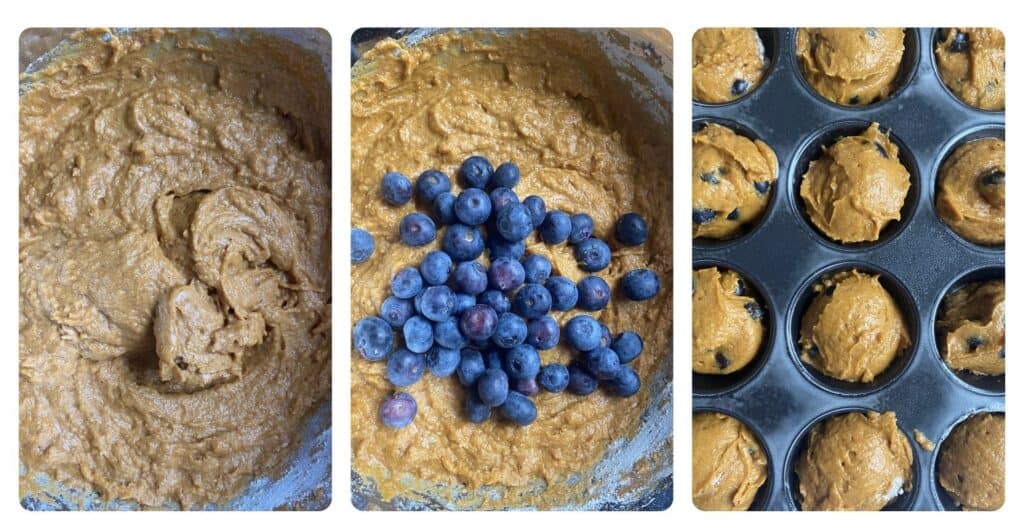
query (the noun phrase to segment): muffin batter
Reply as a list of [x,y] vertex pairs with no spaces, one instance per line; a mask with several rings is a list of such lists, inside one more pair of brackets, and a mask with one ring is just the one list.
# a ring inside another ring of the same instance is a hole
[[881,133],[878,123],[874,123],[860,135],[842,137],[831,146],[824,148],[819,159],[811,162],[800,185],[800,194],[810,221],[829,238],[845,244],[877,241],[882,230],[891,222],[901,220],[901,211],[910,186],[910,175],[899,159],[899,148],[889,137],[888,133]]
[[950,28],[942,31],[935,50],[937,68],[939,75],[948,88],[963,101],[969,105],[985,110],[1003,110],[1005,106],[1005,41],[1001,31],[994,28]]
[[693,271],[693,325],[692,368],[694,372],[705,374],[728,374],[740,370],[749,364],[760,351],[765,332],[763,325],[765,313],[760,304],[752,297],[740,276],[731,270],[720,271],[717,266]]
[[1000,375],[1005,373],[1005,286],[1002,280],[968,284],[947,295],[943,302],[936,325],[939,336],[939,347],[945,361],[953,370],[966,370],[978,375]]
[[698,509],[707,511],[748,510],[761,486],[767,481],[767,458],[760,444],[749,428],[734,418],[718,412],[706,412],[693,415],[693,475],[693,503]]
[[956,426],[942,445],[938,463],[939,482],[952,499],[965,510],[997,510],[1004,504],[1005,462],[1005,416],[1001,414],[981,413],[973,416]]
[[319,58],[283,41],[251,33],[239,41],[222,41],[204,33],[147,30],[124,35],[98,31],[77,36],[83,44],[30,76],[20,105],[20,461],[28,471],[21,478],[22,496],[34,492],[41,475],[108,500],[134,501],[145,507],[199,508],[231,499],[255,478],[278,474],[299,443],[304,420],[330,395],[330,92]]
[[880,283],[878,275],[865,274],[853,269],[837,273],[820,281],[812,288],[816,294],[802,319],[799,344],[803,361],[829,377],[851,382],[869,383],[887,368],[896,356],[909,347],[910,337],[899,307],[892,297]]
[[693,135],[693,238],[706,237],[716,239],[726,239],[740,234],[745,226],[761,218],[767,207],[772,185],[777,179],[777,161],[774,151],[762,141],[748,139],[721,125],[710,123]]
[[796,53],[802,71],[809,85],[823,97],[841,105],[862,106],[886,99],[896,88],[896,81],[904,51],[904,30],[899,28],[803,28],[797,31]]
[[995,138],[985,138],[969,142],[959,147],[944,161],[939,173],[936,207],[939,217],[959,235],[972,242],[984,245],[1002,245],[1005,238],[1005,145],[1003,140]]
[[894,412],[879,413],[871,411],[865,413],[855,412],[834,416],[813,427],[808,438],[808,446],[796,463],[802,511],[878,511],[899,495],[912,489],[912,474],[913,452],[905,435],[898,429]]
[[[398,170],[412,176],[433,167],[453,176],[453,194],[458,192],[457,166],[469,155],[483,154],[496,163],[511,160],[519,165],[523,178],[514,190],[521,198],[535,193],[545,200],[548,210],[591,213],[597,235],[608,240],[618,216],[634,210],[649,222],[650,236],[644,245],[617,252],[611,266],[598,274],[612,285],[628,270],[643,267],[654,269],[664,281],[671,282],[672,250],[671,200],[672,194],[671,122],[655,122],[638,106],[590,35],[555,30],[515,32],[505,37],[489,32],[446,33],[428,37],[411,46],[404,42],[382,41],[356,64],[352,82],[352,222],[372,232],[378,248],[369,262],[352,268],[352,320],[375,314],[388,292],[387,284],[395,270],[418,263],[438,242],[412,249],[398,241],[398,221],[416,206],[392,207],[377,199],[382,174]],[[625,399],[598,392],[586,397],[542,392],[535,397],[538,421],[523,429],[501,420],[472,425],[462,415],[463,390],[455,378],[427,378],[406,389],[418,402],[417,419],[399,432],[381,425],[376,407],[392,390],[384,375],[384,363],[352,362],[352,438],[354,471],[371,481],[385,504],[397,497],[466,508],[575,506],[590,498],[592,469],[614,441],[634,436],[656,389],[653,375],[670,364],[671,283],[654,299],[640,304],[615,296],[608,307],[593,315],[615,333],[633,329],[644,338],[644,352],[633,364],[645,385],[637,396]],[[527,252],[549,257],[554,273],[578,281],[585,276],[568,245],[546,246],[534,232],[526,241]],[[541,352],[543,364],[568,361],[573,357],[565,345]],[[552,314],[561,326],[578,311]]]
[[692,59],[693,77],[693,98],[701,103],[718,104],[730,102],[754,90],[761,82],[767,69],[764,46],[756,30],[752,28],[703,28],[696,31],[693,36],[693,55]]

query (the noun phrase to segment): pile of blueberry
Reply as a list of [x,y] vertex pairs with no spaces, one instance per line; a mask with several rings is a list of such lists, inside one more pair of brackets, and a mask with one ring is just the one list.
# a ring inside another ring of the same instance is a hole
[[[379,315],[363,318],[356,324],[353,335],[356,350],[368,361],[387,361],[387,379],[398,388],[415,384],[427,370],[439,377],[457,376],[465,390],[465,417],[476,424],[486,421],[495,407],[515,425],[530,425],[538,413],[531,397],[541,390],[591,395],[601,383],[611,394],[628,398],[638,392],[641,380],[629,363],[639,356],[644,346],[640,335],[629,330],[613,337],[609,329],[589,315],[576,315],[565,325],[565,341],[576,353],[573,363],[541,365],[539,352],[557,345],[563,332],[549,312],[576,309],[599,311],[609,304],[612,288],[599,276],[589,275],[576,284],[564,276],[552,276],[551,262],[540,254],[525,255],[525,239],[535,230],[547,245],[570,243],[582,270],[593,273],[607,268],[612,258],[608,244],[593,236],[594,224],[590,215],[548,211],[542,198],[532,195],[520,201],[513,190],[521,178],[518,166],[506,162],[495,169],[487,159],[475,155],[465,160],[458,171],[465,191],[452,195],[449,176],[431,169],[418,176],[415,186],[401,173],[387,173],[380,184],[384,201],[399,207],[414,198],[433,209],[433,217],[415,211],[400,221],[399,234],[402,243],[415,247],[435,241],[438,225],[445,226],[440,249],[426,253],[418,268],[408,267],[396,272],[390,284],[392,294],[381,305]],[[405,427],[414,419],[418,405],[410,394],[397,392],[380,405],[382,423],[393,428]],[[660,288],[659,277],[649,269],[635,269],[624,275],[619,284],[627,298],[640,301],[654,297]],[[648,225],[640,215],[630,212],[616,221],[615,238],[624,246],[637,246],[647,241]],[[366,262],[373,255],[374,240],[366,230],[352,228],[352,264]],[[490,267],[476,260],[488,250]],[[400,330],[404,346],[397,346],[393,334]]]

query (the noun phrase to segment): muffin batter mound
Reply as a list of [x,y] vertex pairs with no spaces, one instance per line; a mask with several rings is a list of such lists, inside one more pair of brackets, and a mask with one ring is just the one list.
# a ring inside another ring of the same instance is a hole
[[913,453],[909,442],[897,425],[894,412],[871,412],[853,412],[832,417],[812,428],[807,447],[796,464],[802,510],[843,511],[879,511],[900,494],[912,489],[912,473]]
[[985,138],[969,142],[957,148],[943,164],[940,170],[936,202],[936,209],[939,216],[952,230],[969,241],[983,245],[1002,245],[1005,238],[1005,142],[996,138]]
[[796,53],[802,71],[809,85],[823,97],[840,105],[853,106],[864,106],[887,98],[896,89],[895,84],[904,52],[904,30],[900,28],[802,28],[797,31]]
[[204,33],[148,30],[124,34],[99,31],[76,35],[81,44],[25,79],[20,109],[20,460],[27,472],[21,477],[21,495],[36,493],[41,477],[110,499],[154,507],[200,508],[230,500],[255,478],[277,475],[299,444],[303,422],[330,394],[330,288],[329,89],[319,58],[285,42],[251,33],[229,41]]
[[703,28],[694,32],[692,65],[693,73],[693,98],[699,102],[713,104],[728,103],[756,89],[766,73],[767,67],[764,46],[756,30],[752,28]]
[[694,372],[704,374],[728,374],[740,370],[749,364],[760,351],[765,332],[763,325],[765,313],[759,303],[749,295],[744,281],[733,270],[720,271],[717,266],[693,271],[693,325],[692,368]]
[[953,370],[966,370],[978,375],[1000,375],[1005,373],[1005,285],[1002,280],[967,284],[951,293],[944,299],[936,325],[940,340],[939,345],[945,361]]
[[747,510],[767,478],[767,458],[758,440],[748,427],[735,418],[716,412],[705,412],[693,415],[692,465],[693,469],[693,503],[698,509],[708,511]]
[[938,464],[939,482],[948,494],[965,510],[997,510],[1004,504],[1005,488],[1005,416],[1001,414],[981,413],[973,416],[955,427],[941,447]]
[[829,377],[851,382],[869,383],[887,368],[896,357],[910,346],[910,337],[900,309],[893,298],[880,283],[878,275],[865,274],[854,269],[835,274],[824,279],[813,287],[815,296],[802,319],[799,342],[802,360]]
[[846,244],[875,241],[879,239],[880,233],[890,222],[900,220],[902,208],[910,187],[910,174],[899,160],[899,148],[889,137],[888,133],[881,133],[878,123],[874,123],[860,135],[841,138],[831,146],[824,148],[820,158],[811,162],[807,171],[802,178],[800,194],[810,221],[830,239]]
[[985,110],[1003,110],[1005,106],[1005,42],[1003,32],[994,28],[950,28],[941,34],[936,46],[935,54],[939,76],[950,90],[966,104]]
[[693,135],[693,238],[706,237],[716,239],[726,239],[740,234],[744,227],[761,218],[766,210],[772,186],[777,179],[777,159],[773,150],[761,140],[750,140],[721,125],[710,123]]

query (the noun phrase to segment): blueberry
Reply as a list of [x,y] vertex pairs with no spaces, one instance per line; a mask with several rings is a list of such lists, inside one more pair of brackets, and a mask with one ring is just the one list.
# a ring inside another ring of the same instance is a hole
[[453,349],[460,349],[468,345],[468,341],[463,337],[459,328],[458,321],[453,317],[448,319],[434,324],[433,333],[434,339],[437,344],[443,347]]
[[555,210],[547,213],[544,220],[539,228],[540,235],[544,242],[548,244],[560,244],[568,239],[571,231],[571,221],[568,215],[563,212]]
[[535,396],[539,391],[539,387],[535,378],[528,379],[522,379],[514,380],[511,385],[513,390],[527,396]]
[[606,281],[599,277],[591,275],[586,277],[579,282],[578,287],[579,296],[577,306],[585,311],[598,311],[604,309],[609,303],[611,294],[611,290]]
[[874,141],[874,146],[876,150],[884,159],[888,159],[889,157],[888,153],[882,144],[878,141]]
[[510,420],[514,423],[520,426],[526,426],[531,424],[536,420],[537,414],[537,409],[533,402],[526,396],[518,392],[513,391],[508,393],[507,398],[501,406],[502,413]]
[[461,359],[461,355],[458,349],[447,348],[439,345],[435,345],[425,354],[425,362],[430,371],[436,376],[441,377],[447,377],[453,374],[460,363]]
[[384,320],[393,328],[399,328],[416,312],[412,300],[399,298],[395,296],[388,296],[381,305],[380,310],[380,317]]
[[719,173],[719,169],[717,168],[714,170],[699,173],[699,179],[704,182],[713,186],[720,184]]
[[438,250],[435,250],[428,253],[424,258],[419,268],[420,273],[424,281],[430,285],[441,285],[447,282],[454,268],[453,262],[450,256]]
[[451,188],[451,182],[449,177],[445,174],[435,169],[432,169],[422,172],[418,177],[415,185],[417,196],[427,203],[434,202],[439,195],[446,192],[450,192]]
[[532,195],[525,198],[522,202],[530,214],[531,220],[534,228],[536,229],[540,227],[544,220],[546,215],[546,206],[544,200],[540,197],[536,195]]
[[731,364],[731,360],[727,356],[720,352],[716,352],[715,357],[716,364],[719,369],[724,369],[728,368]]
[[549,292],[552,302],[552,309],[559,311],[567,311],[576,306],[578,299],[578,290],[576,284],[569,279],[563,276],[554,276],[545,282],[545,286]]
[[467,293],[456,293],[456,305],[452,315],[460,315],[463,311],[477,303],[475,296]]
[[1005,348],[1001,348],[998,353],[998,357],[1002,359],[1005,359]]
[[413,421],[417,412],[417,404],[414,398],[410,395],[406,393],[396,393],[382,401],[379,410],[379,414],[383,424],[390,428],[399,429],[405,427]]
[[579,213],[571,216],[570,221],[571,228],[568,240],[570,244],[577,244],[592,237],[594,230],[594,225],[593,220],[590,215],[583,213]]
[[736,287],[733,293],[739,296],[745,294],[746,290],[745,283],[742,278],[737,278],[737,282]]
[[745,311],[746,310],[750,317],[754,320],[760,321],[764,315],[764,311],[756,301],[751,301],[744,304]]
[[568,386],[569,380],[569,371],[564,364],[550,364],[542,367],[536,379],[540,387],[549,392],[555,393],[563,391]]
[[963,53],[967,51],[969,47],[969,36],[967,33],[956,31],[953,39],[948,46],[951,53]]
[[578,315],[569,320],[566,326],[566,337],[570,345],[580,351],[585,352],[598,347],[601,339],[601,331],[600,324],[594,319],[586,315]]
[[598,379],[583,366],[577,362],[573,362],[568,367],[568,382],[567,389],[574,394],[583,396],[588,395],[594,392],[598,385]]
[[434,212],[438,219],[440,225],[451,225],[459,221],[455,215],[454,206],[457,198],[449,192],[442,192],[434,199],[433,204]]
[[982,184],[986,186],[991,186],[1004,185],[1005,181],[1005,172],[998,169],[992,169],[979,177]]
[[622,397],[629,397],[634,395],[639,391],[641,384],[640,379],[635,370],[631,366],[622,365],[614,377],[607,381],[607,386],[610,391],[617,396]]
[[408,179],[403,174],[396,172],[389,172],[384,175],[381,184],[381,191],[385,201],[391,205],[400,206],[406,204],[412,199],[413,191],[412,185]]
[[605,380],[613,378],[618,373],[620,366],[618,355],[609,348],[598,347],[583,354],[583,360],[588,370],[599,379]]
[[406,346],[410,350],[416,353],[424,353],[433,345],[433,323],[421,316],[413,316],[408,319],[402,328]]
[[411,267],[407,267],[398,271],[392,279],[390,285],[392,293],[399,298],[408,299],[413,298],[421,292],[423,288],[423,280],[421,274],[417,269]]
[[504,365],[505,372],[513,379],[529,379],[535,377],[539,371],[541,362],[540,357],[536,350],[531,346],[525,344],[521,344],[512,348],[505,354]]
[[351,228],[351,248],[350,252],[352,264],[359,264],[368,260],[373,254],[375,247],[375,243],[372,235],[364,229],[358,228]]
[[506,162],[499,165],[493,172],[491,183],[493,186],[500,187],[513,188],[519,183],[520,177],[520,171],[517,165],[512,162]]
[[766,194],[770,190],[771,182],[767,181],[759,181],[754,183],[755,190],[762,195]]
[[508,206],[498,211],[495,221],[495,226],[498,233],[508,241],[519,241],[524,239],[533,229],[532,218],[524,205],[517,203],[508,205]]
[[636,269],[629,272],[622,278],[621,283],[624,292],[630,300],[641,301],[648,300],[656,295],[660,289],[660,281],[656,273],[648,269]]
[[507,374],[503,371],[499,369],[487,369],[478,379],[476,385],[476,389],[481,401],[488,406],[494,407],[502,404],[507,398],[509,391],[509,382]]
[[473,226],[481,225],[490,217],[492,208],[490,199],[484,191],[474,188],[468,188],[460,193],[457,197],[454,207],[455,214],[459,221],[466,225]]
[[471,387],[466,390],[464,410],[467,418],[470,422],[479,424],[484,422],[490,417],[491,407],[481,401],[479,396],[475,388]]
[[431,286],[424,290],[421,303],[420,312],[423,316],[435,322],[440,322],[446,320],[453,315],[456,301],[455,294],[449,287],[441,285],[442,286]]
[[420,246],[428,244],[435,239],[436,233],[436,228],[434,222],[427,215],[417,212],[406,215],[400,222],[399,231],[400,238],[402,242],[409,246]]
[[581,268],[588,272],[596,272],[608,267],[611,261],[611,251],[607,244],[602,240],[595,238],[589,238],[577,244],[575,248],[575,256]]
[[501,350],[493,349],[487,349],[483,354],[484,362],[487,369],[491,369],[504,370],[504,358]]
[[552,269],[550,261],[546,258],[538,254],[530,254],[523,259],[522,264],[525,271],[526,282],[540,284],[545,282],[550,276]]
[[475,384],[479,377],[483,374],[486,369],[483,357],[478,350],[470,349],[462,349],[461,356],[459,364],[456,370],[456,373],[460,381],[463,386],[470,387]]
[[739,220],[740,216],[740,212],[739,208],[735,208],[727,215],[726,219],[732,221],[734,221]]
[[[820,350],[817,345],[811,345],[807,351],[808,356],[815,359],[820,358]],[[719,352],[716,356],[716,363],[717,361],[720,354]],[[726,362],[726,367],[730,363]],[[724,366],[719,366],[723,368]],[[726,357],[726,361],[728,360]]]
[[488,339],[494,334],[497,323],[497,314],[491,307],[479,304],[470,307],[464,311],[460,317],[459,323],[463,336],[471,340],[483,340]]
[[492,190],[489,195],[492,206],[492,217],[496,218],[497,213],[503,208],[512,204],[520,203],[519,202],[518,196],[510,189],[506,187],[497,187]]
[[717,213],[714,209],[696,208],[692,212],[692,220],[695,225],[700,225],[705,224],[711,221],[716,217]]
[[527,319],[537,319],[547,314],[551,308],[551,295],[543,285],[530,283],[525,285],[516,293],[512,304],[514,312]]
[[646,240],[648,236],[648,226],[643,217],[635,213],[627,213],[618,219],[615,226],[615,238],[622,244],[626,246],[637,246],[643,244]]
[[601,334],[601,338],[599,342],[599,348],[610,348],[612,343],[612,336],[610,330],[604,323],[600,324]]
[[826,296],[831,296],[833,295],[836,288],[836,284],[832,284],[827,286],[824,292]]
[[504,257],[493,260],[487,274],[489,281],[489,286],[494,289],[505,291],[513,290],[519,287],[525,281],[525,272],[523,267],[520,262],[512,258],[507,257]]
[[476,261],[467,261],[458,264],[452,277],[453,285],[458,291],[466,294],[477,295],[485,291],[487,287],[488,279],[487,272],[482,264]]
[[525,341],[528,344],[539,350],[547,350],[553,348],[558,342],[560,338],[560,328],[556,321],[550,316],[544,316],[538,319],[530,321],[527,326],[527,333]]
[[394,385],[399,387],[403,387],[411,385],[417,382],[422,376],[426,367],[425,359],[422,354],[413,352],[405,348],[400,348],[392,353],[388,358],[386,370],[387,379]]
[[848,104],[853,105],[857,105],[861,102],[859,96],[856,95],[849,98]]
[[972,336],[967,339],[967,343],[968,349],[972,352],[976,350],[984,344],[984,339],[980,337],[976,336]]
[[482,293],[476,298],[477,302],[491,307],[499,314],[509,311],[511,308],[511,303],[508,297],[502,292],[493,288]]
[[641,353],[643,349],[643,343],[642,338],[636,333],[629,330],[618,335],[612,342],[611,348],[618,356],[621,364],[628,363],[636,359]]
[[459,174],[465,187],[472,188],[486,189],[494,171],[492,165],[486,158],[479,156],[471,156],[464,161],[460,167]]
[[476,259],[483,253],[484,247],[484,240],[479,230],[475,227],[471,227],[461,224],[456,223],[447,228],[443,237],[442,242],[441,249],[457,262],[471,261]]
[[744,94],[747,90],[749,86],[749,82],[743,79],[736,79],[731,86],[731,91],[733,95],[738,96]]
[[493,234],[488,237],[487,246],[490,252],[489,256],[492,261],[501,258],[510,258],[516,260],[521,259],[525,252],[525,243],[523,240],[512,242],[506,240],[498,234]]
[[386,321],[378,317],[370,316],[358,321],[353,332],[353,337],[355,348],[363,358],[372,361],[378,361],[384,359],[393,349],[393,336],[391,327]]
[[511,348],[523,343],[527,335],[527,325],[525,320],[521,317],[512,313],[501,313],[498,318],[495,332],[491,339],[499,348]]

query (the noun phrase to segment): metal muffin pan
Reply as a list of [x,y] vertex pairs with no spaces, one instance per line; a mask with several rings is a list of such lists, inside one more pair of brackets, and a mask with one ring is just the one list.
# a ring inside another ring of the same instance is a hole
[[[966,282],[1004,277],[1004,247],[986,247],[963,240],[938,218],[934,205],[936,176],[942,161],[960,144],[984,136],[1004,137],[1005,119],[1003,112],[982,111],[965,105],[944,86],[935,69],[934,45],[938,29],[906,28],[904,56],[895,91],[888,99],[862,107],[847,107],[828,102],[806,85],[795,54],[796,29],[758,29],[770,67],[760,86],[733,102],[716,106],[693,102],[694,132],[706,122],[721,123],[746,136],[764,140],[778,156],[779,175],[763,217],[734,239],[717,241],[700,238],[693,241],[693,270],[712,265],[737,271],[766,310],[764,348],[745,370],[726,376],[693,375],[692,411],[719,411],[737,418],[753,430],[768,455],[769,477],[754,500],[751,510],[799,510],[799,488],[793,465],[806,446],[806,435],[815,424],[833,415],[856,410],[893,411],[914,452],[913,486],[891,502],[886,510],[957,510],[936,479],[936,463],[942,443],[954,426],[978,411],[1005,411],[1005,379],[954,372],[942,362],[935,334],[935,318],[944,295]],[[902,309],[914,343],[869,385],[849,384],[824,376],[798,359],[799,322],[813,294],[810,289],[824,275],[854,267],[881,275],[881,281]],[[826,238],[807,220],[798,187],[809,162],[840,136],[859,133],[872,122],[878,122],[900,148],[900,159],[911,174],[912,184],[899,221],[889,224],[878,242],[844,246]],[[914,439],[914,430],[919,430],[937,445],[934,451],[925,451]]]

